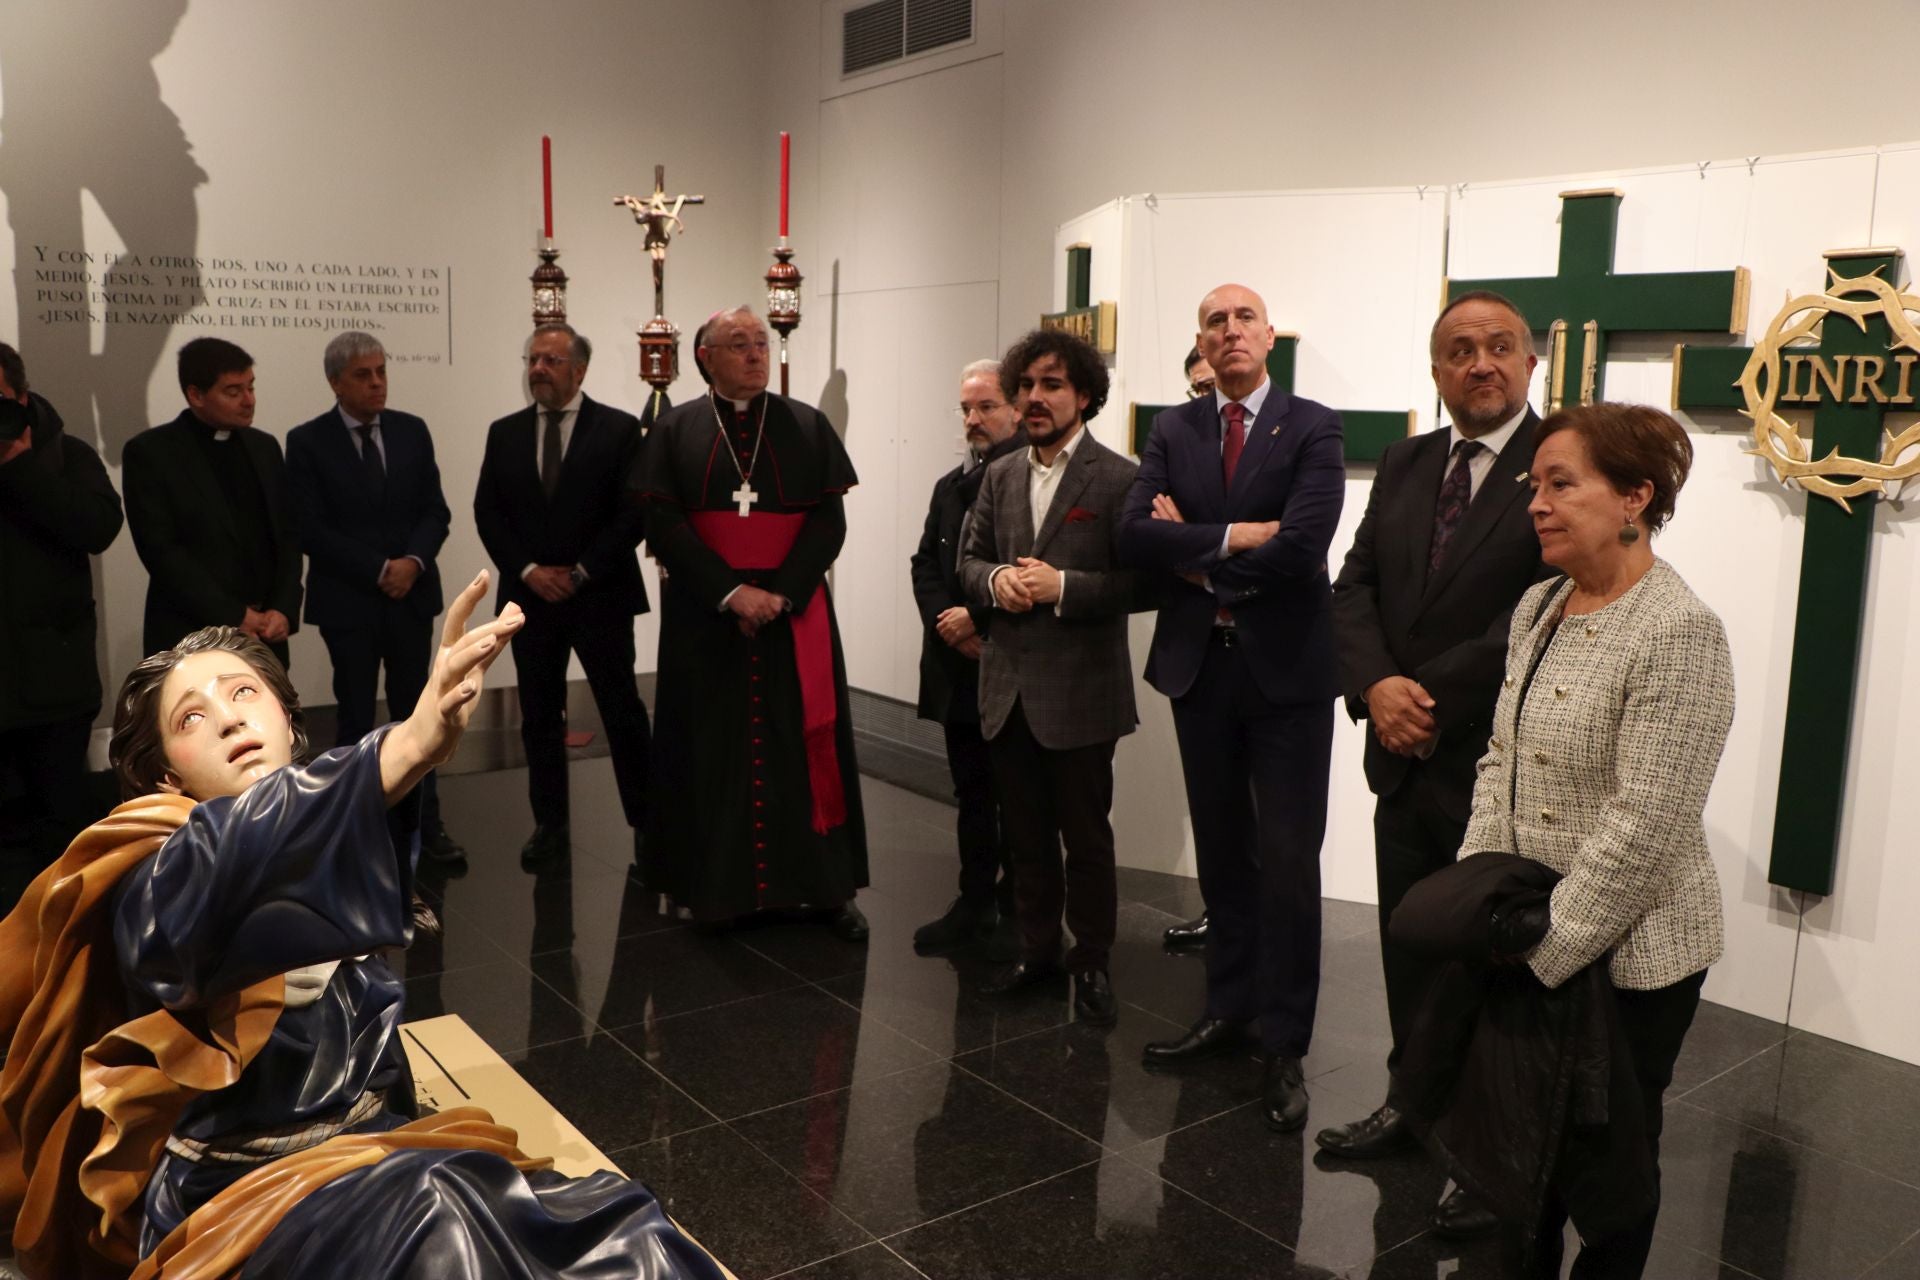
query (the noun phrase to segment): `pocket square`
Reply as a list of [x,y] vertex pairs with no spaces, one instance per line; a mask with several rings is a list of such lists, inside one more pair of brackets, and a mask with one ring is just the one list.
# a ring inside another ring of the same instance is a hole
[[1099,519],[1099,512],[1076,506],[1071,508],[1066,515],[1064,522],[1069,524],[1094,521]]

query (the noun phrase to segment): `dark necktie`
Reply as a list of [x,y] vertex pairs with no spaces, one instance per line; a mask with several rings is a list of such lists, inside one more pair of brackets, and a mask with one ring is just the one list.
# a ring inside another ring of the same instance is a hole
[[384,489],[386,473],[379,447],[373,436],[374,424],[364,424],[353,428],[360,440],[360,450],[363,473],[367,483],[377,491]]
[[1225,428],[1222,447],[1222,466],[1224,485],[1230,489],[1237,466],[1245,445],[1245,406],[1237,402],[1228,402],[1221,411],[1225,422]]
[[1472,497],[1470,461],[1486,447],[1476,441],[1462,440],[1453,447],[1453,462],[1441,488],[1436,507],[1429,560],[1429,573],[1437,570],[1444,558],[1447,548],[1463,517]]
[[560,478],[563,450],[560,427],[564,410],[547,410],[545,414],[545,424],[542,447],[541,478],[542,487],[546,496],[551,499],[557,490]]

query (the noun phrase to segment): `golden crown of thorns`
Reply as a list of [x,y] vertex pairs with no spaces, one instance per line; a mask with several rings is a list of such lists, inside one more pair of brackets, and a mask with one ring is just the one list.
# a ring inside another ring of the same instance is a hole
[[[1753,447],[1745,452],[1766,459],[1782,482],[1793,481],[1809,491],[1829,498],[1850,512],[1850,498],[1876,492],[1891,497],[1902,481],[1920,473],[1920,449],[1903,461],[1901,456],[1920,444],[1920,421],[1895,435],[1883,429],[1880,459],[1873,461],[1842,455],[1835,448],[1817,460],[1796,426],[1774,410],[1780,390],[1782,350],[1810,339],[1817,344],[1822,326],[1829,316],[1845,317],[1865,332],[1868,317],[1884,315],[1894,339],[1889,351],[1907,350],[1920,355],[1920,329],[1913,318],[1920,313],[1920,297],[1904,293],[1875,274],[1844,279],[1829,267],[1829,292],[1789,298],[1756,345],[1739,381],[1746,406],[1743,412],[1753,421]],[[1850,298],[1837,295],[1862,293],[1870,297]]]

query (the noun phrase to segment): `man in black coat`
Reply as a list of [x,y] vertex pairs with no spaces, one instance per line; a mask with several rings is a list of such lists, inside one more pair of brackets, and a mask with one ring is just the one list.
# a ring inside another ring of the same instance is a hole
[[520,603],[527,620],[512,640],[535,830],[521,850],[522,865],[531,870],[564,856],[571,848],[565,747],[568,656],[577,653],[602,717],[625,815],[638,843],[645,822],[651,727],[634,679],[633,618],[649,608],[636,554],[646,521],[638,483],[643,444],[641,425],[631,414],[595,402],[580,391],[592,353],[589,341],[565,324],[547,324],[534,330],[526,357],[528,386],[535,403],[491,424],[474,502],[477,528],[500,577],[498,604]]
[[[385,666],[388,718],[401,721],[409,714],[426,683],[434,651],[433,624],[443,605],[436,555],[447,537],[450,519],[427,426],[420,418],[387,408],[387,373],[384,346],[370,334],[350,330],[331,339],[323,355],[323,371],[337,399],[334,407],[289,432],[286,453],[296,532],[309,561],[305,620],[319,628],[331,659],[338,716],[337,744],[353,744],[374,728],[381,667]],[[418,826],[423,856],[457,865],[465,856],[442,825],[434,774],[429,773],[418,788],[417,811],[405,810],[405,826]]]
[[61,417],[44,398],[29,391],[24,361],[12,347],[0,343],[0,600],[0,766],[0,776],[18,779],[32,814],[26,843],[35,869],[51,861],[89,820],[85,783],[87,742],[102,699],[96,650],[96,616],[89,556],[104,553],[122,525],[121,502],[95,449],[64,431]]
[[[1379,463],[1365,514],[1333,591],[1343,692],[1351,716],[1372,723],[1364,761],[1367,782],[1377,797],[1375,823],[1380,929],[1393,1047],[1387,1064],[1395,1067],[1428,983],[1431,967],[1390,940],[1386,923],[1411,885],[1455,861],[1470,813],[1476,763],[1486,750],[1504,667],[1511,611],[1541,572],[1540,549],[1527,510],[1536,417],[1526,399],[1536,362],[1527,321],[1508,299],[1476,291],[1451,302],[1437,319],[1430,338],[1432,373],[1452,426],[1392,444]],[[1356,1158],[1385,1154],[1413,1141],[1404,1117],[1385,1104],[1368,1117],[1318,1133],[1317,1142],[1332,1154]],[[1435,1227],[1456,1235],[1491,1226],[1491,1218],[1457,1191],[1437,1211]]]
[[284,459],[277,439],[252,427],[256,409],[252,356],[232,342],[209,337],[189,341],[178,353],[178,377],[188,407],[174,420],[137,434],[125,447],[122,474],[128,526],[149,577],[142,642],[148,654],[167,648],[192,631],[212,625],[234,625],[261,640],[286,664],[288,636],[297,628],[302,591],[300,547],[292,529]]
[[1027,444],[1013,408],[1000,389],[998,361],[980,360],[963,368],[959,407],[970,457],[936,481],[921,541],[910,562],[915,599],[925,626],[921,653],[918,715],[942,724],[958,810],[956,826],[961,865],[958,896],[941,917],[915,931],[914,946],[920,954],[944,955],[993,930],[1002,915],[1012,917],[1012,881],[987,745],[981,733],[978,700],[978,662],[992,608],[968,604],[957,572],[963,525],[977,495],[988,463]]

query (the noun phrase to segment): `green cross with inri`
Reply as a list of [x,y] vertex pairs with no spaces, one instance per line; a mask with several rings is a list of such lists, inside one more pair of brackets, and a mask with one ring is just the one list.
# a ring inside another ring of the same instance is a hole
[[[1752,453],[1770,457],[1777,471],[1802,477],[1808,491],[1781,766],[1769,872],[1770,883],[1826,895],[1834,884],[1874,521],[1872,500],[1884,480],[1920,465],[1891,466],[1907,446],[1883,436],[1887,412],[1913,412],[1920,337],[1904,314],[1900,284],[1904,257],[1898,248],[1830,251],[1827,294],[1791,299],[1758,347],[1675,347],[1672,403],[1676,409],[1733,408],[1773,421],[1773,405],[1780,407],[1779,425],[1794,433],[1784,442],[1758,428]],[[1811,410],[1811,440],[1785,416]],[[1895,334],[1888,310],[1900,311],[1905,335]],[[1797,344],[1817,334],[1818,347]],[[1848,499],[1869,498],[1856,509]]]

